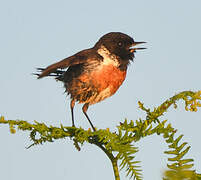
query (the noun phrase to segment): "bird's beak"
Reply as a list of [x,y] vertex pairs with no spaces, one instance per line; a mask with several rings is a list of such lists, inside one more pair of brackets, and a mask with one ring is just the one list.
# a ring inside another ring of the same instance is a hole
[[[148,48],[143,48],[143,47],[140,48],[140,47],[138,48],[137,47],[133,47],[133,46],[136,46],[136,45],[142,44],[147,42],[134,42],[129,50],[132,53],[136,52],[136,50],[143,50]],[[133,47],[133,48],[132,47]]]

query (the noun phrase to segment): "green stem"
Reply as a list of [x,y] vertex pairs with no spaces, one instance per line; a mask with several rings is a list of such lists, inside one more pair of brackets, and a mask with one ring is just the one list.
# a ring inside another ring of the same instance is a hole
[[99,148],[103,150],[103,151],[111,161],[112,162],[113,170],[115,178],[115,180],[120,180],[119,172],[117,162],[117,158],[114,157],[112,153],[110,153],[100,142],[94,141],[89,142],[93,144],[94,144],[99,147]]
[[119,172],[117,164],[117,159],[115,159],[117,158],[113,159],[112,164],[115,178],[115,180],[120,180]]

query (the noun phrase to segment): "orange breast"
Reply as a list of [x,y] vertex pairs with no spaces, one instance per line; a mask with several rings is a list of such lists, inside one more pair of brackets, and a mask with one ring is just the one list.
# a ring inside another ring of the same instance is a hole
[[111,95],[113,95],[121,85],[125,79],[126,75],[126,71],[122,71],[116,67],[112,65],[105,65],[99,70],[95,71],[91,73],[91,77],[94,85],[101,91],[107,88],[109,88],[111,93]]
[[[90,72],[87,72],[83,74],[79,77],[79,81],[82,82],[88,86],[79,89],[79,95],[80,93],[79,99],[76,99],[81,103],[85,103],[94,104],[103,100],[108,97],[109,97],[115,93],[121,85],[125,79],[126,75],[126,71],[122,71],[118,68],[111,64],[107,65],[102,65],[98,67],[94,70]],[[85,97],[85,94],[90,91],[91,96],[85,99],[80,97]]]

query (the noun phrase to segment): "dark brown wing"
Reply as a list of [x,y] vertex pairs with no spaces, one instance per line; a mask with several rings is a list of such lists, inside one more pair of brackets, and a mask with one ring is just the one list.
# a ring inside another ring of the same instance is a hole
[[63,69],[77,64],[81,64],[87,61],[88,58],[92,55],[93,55],[93,49],[89,49],[81,51],[74,55],[66,58],[58,62],[51,65],[44,69],[42,68],[37,68],[43,72],[40,74],[36,74],[38,75],[38,79],[50,75],[50,73],[57,73],[58,70],[56,69]]

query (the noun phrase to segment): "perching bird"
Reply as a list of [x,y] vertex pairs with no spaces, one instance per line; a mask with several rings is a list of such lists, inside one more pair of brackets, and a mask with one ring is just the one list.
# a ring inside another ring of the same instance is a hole
[[133,46],[146,42],[137,42],[132,38],[124,33],[118,32],[111,32],[101,37],[95,45],[91,48],[83,50],[75,54],[45,68],[38,68],[37,70],[42,73],[37,74],[39,79],[48,76],[55,76],[55,79],[63,82],[66,89],[67,94],[70,95],[71,101],[70,105],[71,109],[72,121],[72,126],[75,126],[74,121],[74,115],[73,111],[75,102],[83,103],[84,104],[82,108],[84,114],[95,132],[95,129],[87,114],[88,107],[93,104],[97,103],[113,95],[118,89],[121,85],[125,79],[128,65],[133,60],[135,51],[145,49],[147,48],[138,48]]

